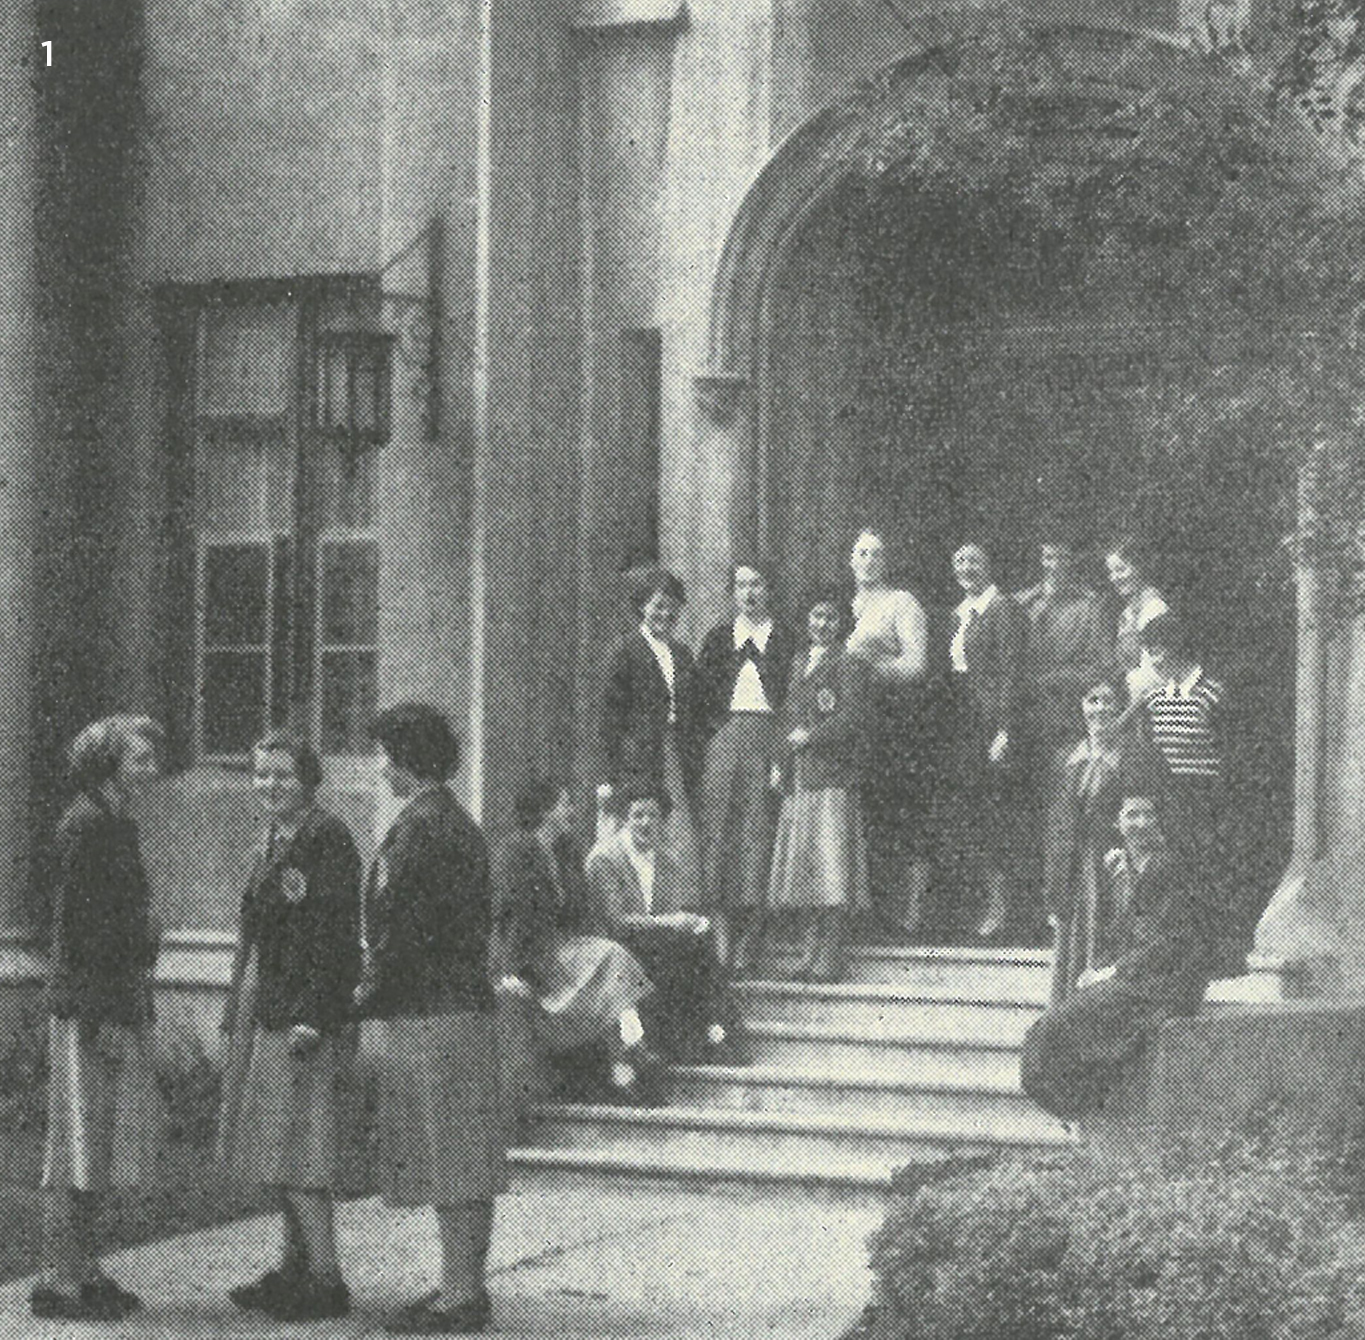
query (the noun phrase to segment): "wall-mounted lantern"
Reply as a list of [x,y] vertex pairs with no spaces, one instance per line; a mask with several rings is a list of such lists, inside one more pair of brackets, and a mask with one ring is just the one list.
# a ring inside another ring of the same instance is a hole
[[317,343],[315,427],[350,451],[381,445],[390,439],[393,335],[368,331],[320,332]]

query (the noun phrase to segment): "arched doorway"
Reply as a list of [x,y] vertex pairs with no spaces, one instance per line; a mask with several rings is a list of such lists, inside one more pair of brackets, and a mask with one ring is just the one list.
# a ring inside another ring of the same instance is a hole
[[973,535],[990,545],[1010,588],[1028,584],[1040,529],[1055,522],[1094,541],[1137,530],[1159,554],[1160,578],[1206,639],[1207,657],[1234,684],[1244,723],[1257,847],[1248,862],[1248,922],[1269,895],[1289,853],[1294,705],[1294,594],[1285,537],[1292,529],[1297,452],[1342,404],[1323,405],[1304,334],[1334,327],[1356,284],[1323,241],[1349,211],[1321,204],[1331,192],[1306,169],[1320,151],[1285,117],[1271,117],[1235,74],[1147,33],[976,20],[977,27],[927,47],[797,131],[761,175],[739,215],[718,274],[707,391],[725,390],[718,414],[753,484],[730,508],[735,535],[757,534],[791,591],[840,574],[852,529],[869,521],[890,530],[900,546],[900,576],[940,609],[955,600],[947,562],[956,542]]

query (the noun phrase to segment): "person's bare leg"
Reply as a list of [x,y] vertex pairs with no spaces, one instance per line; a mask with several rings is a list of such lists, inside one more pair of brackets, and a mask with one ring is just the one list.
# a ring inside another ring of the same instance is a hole
[[317,1278],[330,1282],[340,1281],[340,1271],[336,1248],[333,1207],[331,1196],[325,1191],[286,1188],[285,1195],[299,1228],[305,1251],[307,1269]]
[[83,1258],[82,1234],[78,1201],[81,1193],[65,1188],[47,1188],[43,1195],[43,1261],[41,1281],[45,1286],[63,1294],[75,1295],[86,1278],[86,1262]]
[[485,1293],[487,1257],[491,1238],[493,1207],[491,1201],[471,1201],[456,1206],[440,1207],[436,1209],[442,1249],[442,1286],[436,1305],[441,1310],[457,1309],[481,1300]]

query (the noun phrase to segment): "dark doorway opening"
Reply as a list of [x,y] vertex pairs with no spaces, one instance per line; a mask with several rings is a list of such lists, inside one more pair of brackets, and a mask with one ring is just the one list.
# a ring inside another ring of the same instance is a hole
[[1108,593],[1102,558],[1111,539],[1132,532],[1155,554],[1154,579],[1202,638],[1206,663],[1227,685],[1236,710],[1240,803],[1247,811],[1243,918],[1253,923],[1288,861],[1292,811],[1295,625],[1292,563],[1284,538],[1293,529],[1294,453],[1240,432],[1237,415],[1207,389],[1229,370],[1269,355],[1263,329],[1208,329],[1196,294],[1151,290],[1141,266],[1100,288],[1078,277],[1060,240],[1001,216],[985,217],[943,193],[930,200],[908,188],[871,193],[860,186],[847,188],[810,220],[775,283],[765,367],[771,394],[765,493],[767,532],[785,590],[794,594],[843,575],[854,530],[872,524],[887,533],[895,579],[917,593],[931,613],[936,669],[943,672],[955,590],[949,561],[956,545],[975,538],[992,554],[1002,590],[1016,591],[1035,582],[1041,534],[1058,525],[1086,544],[1088,582]]

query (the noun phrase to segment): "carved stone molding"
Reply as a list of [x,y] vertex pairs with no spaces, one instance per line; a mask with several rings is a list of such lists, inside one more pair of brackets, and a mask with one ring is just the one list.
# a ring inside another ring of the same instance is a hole
[[738,414],[749,386],[749,379],[741,374],[704,372],[694,375],[693,386],[698,405],[711,421],[724,426],[732,424]]

